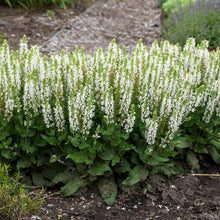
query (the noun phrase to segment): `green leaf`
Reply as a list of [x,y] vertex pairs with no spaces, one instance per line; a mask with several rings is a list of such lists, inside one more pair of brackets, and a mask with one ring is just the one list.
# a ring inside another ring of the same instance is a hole
[[127,140],[129,138],[130,134],[126,132],[121,131],[123,132],[119,133],[119,136],[125,140]]
[[113,134],[114,130],[114,126],[111,126],[106,129],[108,130],[101,129],[101,134],[109,136]]
[[60,132],[57,133],[57,139],[59,143],[60,145],[62,141],[66,139],[68,132],[68,131],[66,128],[64,131]]
[[215,126],[220,125],[220,121],[219,117],[214,120],[213,121],[213,122]]
[[26,137],[25,132],[25,128],[21,126],[18,124],[16,124],[15,127],[16,130],[21,137]]
[[138,153],[139,159],[143,162],[145,163],[147,159],[148,155],[147,157],[147,154],[144,153],[146,149],[147,148],[143,145],[139,146],[133,150],[137,153]]
[[110,148],[110,149],[104,152],[105,153],[100,153],[99,156],[102,160],[106,160],[109,161],[116,157],[117,155],[116,149],[114,148]]
[[46,135],[42,134],[41,133],[41,137],[48,143],[53,146],[56,146],[57,144],[57,139],[54,137],[50,137]]
[[76,163],[82,163],[91,164],[92,162],[89,158],[87,153],[81,152],[77,152],[73,154],[68,154],[66,157],[66,159],[70,158],[71,159]]
[[8,127],[3,127],[5,128],[1,129],[0,134],[0,141],[4,140],[5,139],[9,136],[10,136],[11,133],[9,129],[6,128]]
[[210,143],[214,145],[217,150],[220,151],[220,140],[216,141],[215,140],[211,140]]
[[173,167],[172,168],[173,164],[170,164],[167,166],[168,165],[164,166],[155,167],[155,170],[153,167],[152,173],[161,173],[169,177],[171,177],[173,175],[177,174],[177,173]]
[[27,131],[25,132],[27,137],[34,137],[36,134],[36,130],[34,129],[27,129],[29,130],[25,130]]
[[204,138],[200,137],[198,138],[197,139],[198,143],[203,144],[208,144],[208,142],[209,142],[207,138]]
[[2,149],[6,148],[7,149],[10,145],[12,141],[12,137],[7,138],[6,140],[2,141],[2,143],[0,145],[0,149]]
[[20,142],[19,146],[21,149],[27,153],[32,153],[36,151],[37,149],[37,147],[32,146],[31,141],[31,139],[26,137],[22,137],[20,138]]
[[93,176],[99,176],[103,175],[106,171],[110,171],[111,169],[108,164],[104,163],[95,163],[94,166],[94,168],[93,168],[88,171],[90,175],[91,174]]
[[211,155],[213,160],[219,165],[220,165],[220,155],[216,149],[215,147],[211,147],[209,153],[210,151],[210,155]]
[[76,147],[78,147],[80,142],[79,143],[79,139],[76,135],[76,137],[68,136],[68,138],[73,146]]
[[148,170],[144,169],[142,166],[138,165],[130,172],[130,176],[122,182],[122,184],[127,185],[133,185],[139,182],[144,181],[147,177],[149,173]]
[[124,144],[121,146],[120,145],[120,149],[124,151],[128,151],[136,148],[135,147],[135,146],[131,144],[126,143]]
[[165,158],[157,156],[158,155],[154,155],[149,159],[148,164],[149,165],[153,166],[160,165],[162,163],[169,161],[169,158]]
[[197,168],[199,164],[199,161],[196,157],[195,153],[191,151],[188,151],[187,154],[187,162],[192,168],[193,169]]
[[[51,164],[51,165],[49,168],[48,166],[43,169],[42,171],[42,175],[47,179],[52,181],[55,177],[56,177],[57,173],[61,173],[62,172],[63,174],[66,169],[66,167],[64,165],[56,163],[57,164]],[[54,183],[52,182],[50,183],[54,185]]]
[[116,185],[115,181],[113,177],[109,178],[103,178],[99,179],[98,184],[98,188],[100,193],[102,197],[106,203],[108,205],[112,205],[114,202],[116,198],[117,194],[117,183]]
[[120,157],[122,158],[118,158],[120,159],[120,163],[117,165],[116,169],[117,173],[121,173],[130,172],[131,171],[130,164],[126,158],[124,157]]
[[39,167],[43,165],[47,165],[50,158],[49,155],[45,154],[39,155],[38,153],[37,158],[37,166]]
[[65,155],[63,154],[59,155],[55,155],[51,156],[51,159],[50,157],[49,163],[53,163],[57,161],[59,159],[61,159],[59,158]]
[[191,143],[191,139],[188,137],[177,137],[179,138],[174,139],[178,142],[174,143],[176,148],[182,148],[180,149],[184,148],[188,148],[189,147]]
[[120,146],[124,144],[124,140],[118,135],[113,135],[115,136],[111,136],[111,146],[116,147]]
[[33,128],[39,131],[41,131],[45,130],[45,128],[43,124],[36,124],[32,126]]
[[17,170],[19,170],[23,168],[29,168],[31,165],[32,164],[30,160],[28,159],[30,158],[20,158],[17,163],[16,166]]
[[33,173],[32,171],[32,178],[34,185],[42,187],[46,186],[50,186],[50,185],[49,181],[45,180],[42,174],[38,172],[34,171]]
[[56,132],[56,130],[54,129],[46,129],[44,130],[47,135],[53,137],[55,136]]
[[117,156],[113,158],[111,164],[113,166],[114,166],[118,163],[120,162],[120,158],[121,157]]
[[38,146],[43,147],[47,145],[47,142],[41,138],[40,137],[36,139],[34,143],[35,146]]
[[33,155],[31,155],[30,158],[31,163],[36,164],[37,161],[35,156]]
[[79,149],[82,150],[90,147],[90,144],[86,143],[82,143],[80,144],[79,145]]
[[1,155],[5,158],[9,160],[14,159],[14,157],[18,154],[15,152],[10,151],[12,150],[7,149],[1,149]]
[[61,192],[62,192],[64,196],[70,196],[74,194],[79,188],[85,186],[86,184],[86,182],[82,179],[80,178],[82,177],[75,177],[74,180],[71,181],[66,184],[65,186],[61,187]]
[[61,182],[65,184],[66,183],[72,180],[74,176],[75,178],[76,176],[76,172],[74,172],[74,173],[66,169],[64,172],[61,172],[56,175],[52,181],[53,181],[53,183],[57,184]]

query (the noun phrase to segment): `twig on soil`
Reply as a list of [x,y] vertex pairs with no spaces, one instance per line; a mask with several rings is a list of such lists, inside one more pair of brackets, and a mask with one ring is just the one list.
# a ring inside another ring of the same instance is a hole
[[220,174],[190,174],[193,176],[202,176],[215,177],[220,177]]
[[23,188],[34,189],[39,189],[43,187],[38,186],[19,186],[19,188]]
[[52,194],[45,196],[42,198],[43,200],[49,198],[53,196],[58,195],[62,192],[61,191],[57,191],[59,192],[56,192]]

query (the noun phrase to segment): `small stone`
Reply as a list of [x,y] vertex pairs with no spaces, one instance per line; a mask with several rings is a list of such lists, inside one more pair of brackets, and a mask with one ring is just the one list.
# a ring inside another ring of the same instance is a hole
[[0,19],[0,26],[4,26],[8,23],[5,21],[1,21]]
[[31,218],[31,220],[40,220],[43,219],[35,215],[32,215]]

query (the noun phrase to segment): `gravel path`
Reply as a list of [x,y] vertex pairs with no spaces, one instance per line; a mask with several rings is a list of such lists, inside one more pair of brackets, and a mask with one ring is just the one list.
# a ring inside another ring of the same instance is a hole
[[92,54],[98,49],[96,48],[103,47],[105,51],[113,37],[115,38],[117,43],[121,45],[125,45],[128,53],[133,52],[139,38],[143,38],[143,44],[150,48],[155,39],[159,38],[160,28],[160,21],[161,9],[158,4],[158,0],[96,0],[96,3],[78,16],[74,17],[74,19],[70,19],[64,27],[45,43],[40,48],[43,53],[49,55],[53,54],[56,50],[59,53],[62,48],[67,52],[72,52],[77,44],[80,47],[84,47],[86,53]]

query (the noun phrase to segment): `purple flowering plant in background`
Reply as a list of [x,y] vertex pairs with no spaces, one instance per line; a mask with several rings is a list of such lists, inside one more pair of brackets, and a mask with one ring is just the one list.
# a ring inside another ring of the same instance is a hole
[[179,45],[183,47],[186,41],[189,37],[193,37],[196,39],[196,43],[200,43],[204,39],[209,41],[209,48],[215,48],[220,46],[220,0],[198,0],[189,5],[185,6],[178,5],[176,10],[169,12],[168,17],[164,22],[162,28],[162,40],[168,40],[172,43],[179,43]]

